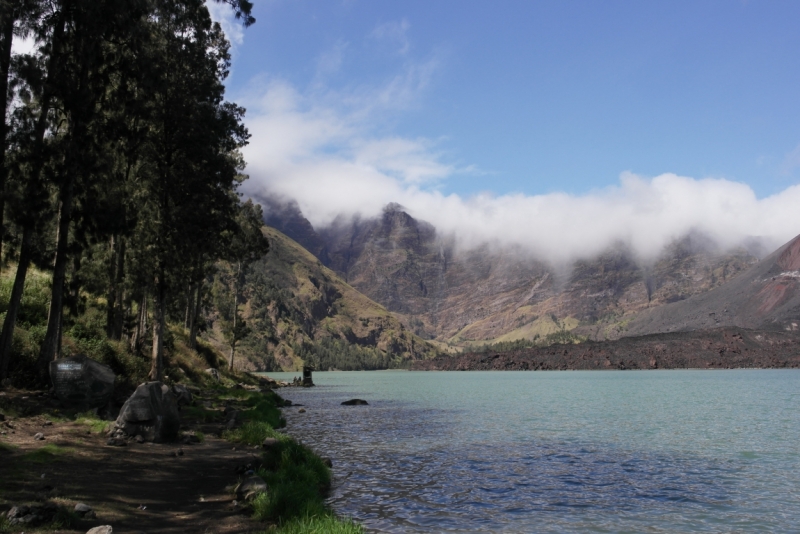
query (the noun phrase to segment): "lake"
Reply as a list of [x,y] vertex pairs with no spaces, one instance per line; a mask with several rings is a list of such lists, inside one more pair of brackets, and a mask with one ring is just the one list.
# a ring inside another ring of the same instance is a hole
[[[305,407],[305,414],[296,407],[284,408],[289,433],[333,461],[334,483],[328,503],[341,515],[352,517],[369,529],[386,532],[752,532],[800,531],[800,370],[496,372],[314,372],[315,388],[284,388],[280,395]],[[370,406],[341,406],[340,402],[356,397],[367,400]],[[267,373],[274,378],[290,379],[300,373]]]

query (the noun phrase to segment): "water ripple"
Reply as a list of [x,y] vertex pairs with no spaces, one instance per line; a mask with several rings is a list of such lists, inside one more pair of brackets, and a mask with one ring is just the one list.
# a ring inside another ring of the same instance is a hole
[[287,410],[291,433],[334,461],[335,475],[329,502],[339,513],[353,517],[370,529],[382,532],[671,532],[792,531],[799,523],[797,473],[779,473],[782,463],[776,461],[776,471],[764,473],[771,467],[748,454],[735,459],[690,453],[635,450],[611,443],[579,439],[522,438],[488,432],[476,425],[466,427],[459,410],[432,409],[413,402],[389,401],[366,407],[340,407],[341,391],[317,388],[294,395],[310,409],[303,415]]

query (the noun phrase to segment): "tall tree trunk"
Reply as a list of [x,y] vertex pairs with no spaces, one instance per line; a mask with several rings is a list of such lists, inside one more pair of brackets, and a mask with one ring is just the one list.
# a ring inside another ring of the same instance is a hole
[[155,381],[161,381],[163,373],[163,340],[165,324],[165,290],[164,275],[162,270],[156,281],[156,288],[154,298],[154,312],[153,329],[152,352],[152,363],[149,375],[149,379]]
[[[44,161],[44,138],[47,126],[47,117],[51,108],[51,103],[53,95],[52,78],[60,51],[64,32],[66,17],[66,5],[58,12],[58,19],[54,26],[52,41],[52,52],[48,60],[48,77],[44,85],[41,101],[41,107],[34,131],[34,155],[32,168],[26,184],[26,198],[33,197],[39,184]],[[20,291],[19,298],[21,298],[28,267],[30,262],[32,233],[34,229],[34,220],[27,220],[23,226],[23,240],[20,255],[20,261],[15,278],[15,285],[20,284]],[[4,362],[7,368],[19,302],[17,301],[14,312],[11,314],[11,303],[3,326],[2,341],[0,341],[0,362]]]
[[126,245],[124,238],[119,238],[119,243],[117,255],[117,262],[115,276],[116,298],[117,306],[114,315],[114,321],[113,340],[121,340],[125,318],[125,307],[124,309],[125,294],[123,280],[124,282],[124,264]]
[[27,271],[31,260],[32,247],[31,243],[33,230],[27,226],[23,231],[19,260],[8,308],[0,337],[0,380],[7,377],[13,333],[17,316],[22,298]]
[[61,326],[63,314],[63,294],[67,263],[68,241],[73,195],[74,182],[71,171],[60,191],[59,221],[57,236],[57,243],[52,285],[51,299],[48,317],[47,331],[40,351],[38,364],[41,375],[46,375],[49,366],[49,362],[58,357],[58,333]]
[[202,300],[203,280],[201,279],[197,282],[196,295],[194,301],[194,308],[191,314],[189,330],[189,348],[196,351],[197,345],[197,324],[202,308]]
[[137,353],[141,350],[142,340],[144,338],[147,328],[147,291],[144,291],[139,305],[137,325],[131,340],[131,349]]
[[233,319],[231,341],[231,347],[229,365],[229,370],[233,372],[234,364],[235,350],[237,338],[238,303],[239,280],[241,276],[241,262],[237,262],[237,273],[234,282],[233,314]]
[[107,292],[106,321],[106,334],[109,338],[113,337],[115,325],[115,313],[117,292],[116,283],[116,268],[117,244],[114,234],[110,239],[110,245],[111,255],[108,266],[108,277],[109,283]]
[[15,19],[14,9],[9,6],[3,14],[0,31],[0,120],[0,156],[0,261],[2,261],[2,254],[3,240],[5,236],[4,216],[5,198],[5,187],[7,172],[5,163],[6,147],[6,140],[8,128],[6,121],[8,106],[8,81],[10,68],[11,48],[13,37],[13,30]]
[[184,328],[189,329],[190,319],[194,308],[193,303],[194,288],[194,284],[190,283],[188,286],[186,298],[185,318],[184,323]]

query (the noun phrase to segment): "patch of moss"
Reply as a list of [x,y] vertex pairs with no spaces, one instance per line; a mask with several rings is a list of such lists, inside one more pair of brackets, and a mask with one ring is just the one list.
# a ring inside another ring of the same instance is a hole
[[23,462],[43,464],[43,463],[47,463],[57,460],[58,457],[68,453],[69,449],[52,444],[48,444],[38,449],[24,454],[22,458]]

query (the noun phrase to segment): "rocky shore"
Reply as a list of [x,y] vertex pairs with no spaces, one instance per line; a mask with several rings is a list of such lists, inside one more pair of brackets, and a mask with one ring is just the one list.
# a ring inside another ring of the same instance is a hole
[[554,345],[501,353],[496,352],[466,353],[450,356],[439,356],[430,360],[418,361],[412,366],[412,370],[575,370],[682,369],[692,368],[707,369],[758,368],[800,368],[800,336],[795,332],[761,331],[731,327],[703,331],[666,333],[599,342],[586,342],[578,344]]

